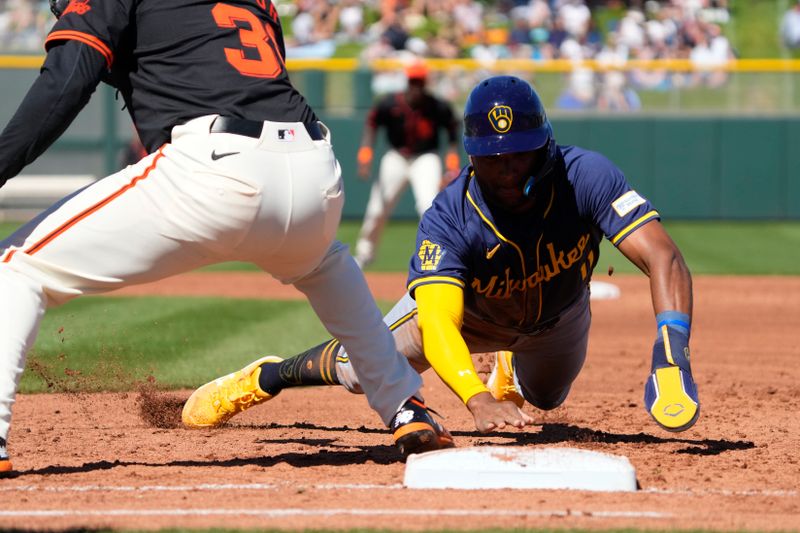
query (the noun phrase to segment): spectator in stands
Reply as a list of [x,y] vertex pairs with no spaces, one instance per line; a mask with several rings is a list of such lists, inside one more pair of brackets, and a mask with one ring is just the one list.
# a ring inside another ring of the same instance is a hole
[[472,44],[479,42],[483,29],[483,5],[473,0],[453,0],[453,8],[452,15],[460,40],[467,43]]
[[791,49],[800,49],[800,0],[797,1],[783,16],[780,27],[780,34],[784,45]]
[[690,60],[697,69],[694,78],[694,85],[701,83],[713,88],[721,86],[727,79],[727,73],[721,68],[734,57],[727,39],[722,35],[719,27],[715,24],[705,24],[697,34],[697,40],[689,55]]
[[[656,90],[666,90],[671,88],[670,72],[664,68],[651,68],[635,68],[630,71],[630,82],[633,89]],[[667,57],[666,47],[665,43],[661,42],[655,46],[647,46],[633,51],[633,58],[637,60],[646,61],[656,59],[663,51],[662,57]]]
[[614,112],[625,111],[635,111],[641,109],[641,102],[637,94],[632,88],[628,86],[625,74],[617,70],[611,70],[603,74],[601,81],[601,85],[596,104],[597,110]]
[[583,111],[595,108],[596,99],[594,83],[594,73],[590,70],[581,68],[573,70],[568,76],[568,81],[566,89],[560,94],[556,102],[556,106],[559,110],[570,111]]
[[518,16],[512,19],[512,29],[508,35],[508,46],[513,49],[519,46],[530,45],[531,41],[531,29],[527,18]]
[[591,12],[583,0],[562,0],[558,9],[558,16],[563,22],[565,30],[571,35],[577,38],[582,37],[588,29],[589,20],[591,19]]
[[548,35],[548,43],[552,49],[558,53],[564,41],[570,38],[570,34],[565,30],[563,20],[558,16],[553,22],[553,26]]
[[339,17],[340,34],[346,41],[361,41],[364,36],[364,9],[363,2],[359,0],[341,0],[340,6]]
[[26,51],[41,50],[46,31],[37,24],[37,15],[36,4],[28,0],[8,0],[0,25],[3,30],[0,34],[0,45],[4,50],[15,51]]
[[435,58],[452,59],[458,58],[460,54],[460,50],[455,37],[455,33],[452,27],[448,25],[442,25],[434,36],[428,42],[430,56]]

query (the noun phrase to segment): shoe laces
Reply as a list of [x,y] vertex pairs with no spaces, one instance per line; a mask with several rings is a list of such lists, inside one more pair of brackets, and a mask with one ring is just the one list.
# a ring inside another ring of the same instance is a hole
[[430,415],[432,414],[441,419],[444,420],[444,416],[440,414],[440,413],[429,407],[422,401],[415,397],[411,397],[404,405],[404,408],[400,410],[406,409],[405,405],[410,404],[415,407],[409,407],[410,410],[415,413],[414,418],[417,418],[417,410],[421,410],[423,415],[427,417],[432,422],[437,425],[440,424]]

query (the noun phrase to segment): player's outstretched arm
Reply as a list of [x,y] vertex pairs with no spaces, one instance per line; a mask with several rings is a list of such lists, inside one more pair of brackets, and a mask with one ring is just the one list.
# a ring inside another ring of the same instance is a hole
[[418,310],[418,321],[422,338],[423,350],[427,359],[436,373],[463,401],[474,417],[476,428],[483,433],[511,426],[521,428],[534,422],[532,418],[521,411],[512,401],[496,401],[478,377],[467,346],[460,333],[463,316],[463,289],[454,285],[446,284],[430,284],[418,286],[415,292]]
[[657,324],[657,336],[652,350],[651,373],[645,385],[645,406],[648,412],[661,427],[670,431],[682,431],[692,427],[699,415],[699,400],[689,361],[689,341],[691,329],[692,299],[691,275],[678,248],[658,221],[652,221],[639,228],[620,243],[619,248],[623,254],[649,276],[652,298]]
[[50,48],[40,73],[12,118],[0,135],[0,186],[15,176],[27,165],[32,162],[48,148],[66,129],[89,100],[106,68],[105,59],[90,47],[78,41],[69,40],[57,43]]
[[374,154],[374,148],[377,126],[377,108],[372,108],[369,113],[365,124],[360,146],[357,153],[358,173],[359,177],[365,180],[369,178],[372,166]]

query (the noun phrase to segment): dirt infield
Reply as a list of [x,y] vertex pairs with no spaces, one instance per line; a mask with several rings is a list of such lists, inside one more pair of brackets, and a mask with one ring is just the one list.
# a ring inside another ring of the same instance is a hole
[[[568,446],[628,456],[635,467],[641,491],[626,494],[567,491],[416,491],[401,487],[404,466],[366,400],[337,388],[291,390],[233,420],[230,425],[220,430],[190,431],[176,426],[179,409],[189,391],[165,393],[151,390],[121,394],[20,396],[9,446],[17,474],[0,482],[0,528],[138,527],[385,528],[401,530],[438,528],[553,527],[749,530],[797,530],[800,523],[800,420],[800,339],[800,277],[695,278],[695,320],[693,330],[693,364],[702,402],[701,419],[692,430],[674,435],[658,429],[641,407],[654,327],[646,277],[636,276],[600,277],[621,287],[621,299],[593,302],[593,320],[588,361],[564,407],[545,413],[527,407],[538,423],[530,430],[481,435],[475,431],[469,414],[431,371],[424,375],[426,400],[443,414],[459,446],[484,445]],[[203,274],[181,276],[165,283],[126,290],[124,294],[175,294],[294,297],[259,274]],[[370,276],[370,286],[380,299],[394,299],[402,292],[403,276]]]

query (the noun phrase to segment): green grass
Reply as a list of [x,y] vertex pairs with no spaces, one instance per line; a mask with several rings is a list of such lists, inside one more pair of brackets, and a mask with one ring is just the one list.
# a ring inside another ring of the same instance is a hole
[[[684,256],[693,274],[732,275],[800,275],[800,222],[731,222],[715,221],[711,222],[667,222],[665,226]],[[608,265],[613,265],[616,272],[622,273],[639,272],[611,244],[604,240],[601,247],[601,258],[595,272],[600,275],[604,274]]]
[[[235,300],[222,298],[85,297],[51,310],[45,315],[38,339],[29,357],[28,368],[21,382],[21,392],[57,391],[130,390],[151,375],[161,388],[192,387],[240,367],[257,357],[269,353],[292,355],[329,337],[306,301]],[[800,275],[800,222],[670,222],[666,227],[683,252],[693,274],[771,274]],[[388,228],[374,270],[404,272],[414,245],[416,222],[392,223]],[[603,280],[610,265],[617,273],[636,272],[635,268],[608,243],[604,241],[596,273]],[[338,235],[344,242],[353,243],[358,230],[358,222],[345,222]],[[248,265],[229,263],[215,268],[231,269],[252,268]],[[0,237],[7,235],[17,225],[1,224]],[[378,302],[385,313],[394,302]]]
[[784,50],[781,44],[779,30],[780,20],[782,15],[781,6],[786,7],[792,4],[792,0],[785,3],[774,0],[738,0],[730,3],[731,20],[727,27],[725,32],[739,56],[743,58],[773,58],[782,57]]
[[[787,275],[800,275],[800,222],[673,221],[665,223],[667,229],[680,248],[692,272],[696,274],[748,275],[768,274]],[[376,261],[366,270],[381,272],[405,272],[414,249],[416,226],[416,221],[397,221],[388,225],[381,243]],[[601,247],[601,256],[596,272],[602,275],[611,264],[616,272],[627,273],[638,271],[605,240]],[[355,242],[360,222],[356,221],[345,221],[339,229],[338,238],[352,248]],[[240,263],[226,263],[206,268],[212,271],[243,270],[258,270],[253,265]],[[0,222],[0,238],[10,233],[17,225]]]
[[[130,298],[86,297],[49,310],[43,319],[37,341],[28,357],[28,369],[21,382],[21,392],[55,391],[131,390],[152,376],[160,388],[192,387],[237,369],[263,355],[273,353],[290,356],[330,338],[307,302],[300,301],[233,300],[222,298],[173,298],[151,297]],[[387,312],[394,302],[381,302],[382,311]]]

